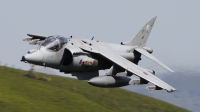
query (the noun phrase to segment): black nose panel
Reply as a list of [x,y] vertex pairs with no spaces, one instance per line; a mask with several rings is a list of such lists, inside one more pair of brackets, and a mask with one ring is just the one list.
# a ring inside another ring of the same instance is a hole
[[25,57],[23,55],[21,61],[25,61]]

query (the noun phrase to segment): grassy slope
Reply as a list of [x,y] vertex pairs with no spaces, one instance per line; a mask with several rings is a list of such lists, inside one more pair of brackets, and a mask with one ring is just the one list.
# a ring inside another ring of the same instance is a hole
[[[47,76],[52,78],[52,81],[48,82],[43,81],[29,78],[22,76],[28,72],[26,71],[18,70],[5,67],[0,67],[0,112],[9,112],[13,111],[18,112],[33,112],[37,111],[41,112],[70,111],[77,112],[81,111],[110,112],[116,111],[122,112],[120,111],[135,112],[165,112],[163,111],[170,112],[183,112],[188,110],[180,108],[153,98],[148,97],[143,95],[128,91],[117,88],[99,88],[91,86],[84,81],[80,81],[73,79],[63,77],[55,76]],[[37,74],[41,76],[45,74],[43,74]]]

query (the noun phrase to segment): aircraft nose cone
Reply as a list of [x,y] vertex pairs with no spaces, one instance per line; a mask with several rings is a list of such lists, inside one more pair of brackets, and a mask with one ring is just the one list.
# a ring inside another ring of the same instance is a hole
[[33,64],[42,64],[43,62],[43,53],[39,50],[36,51],[30,54],[27,54],[22,57],[22,61],[26,61]]
[[25,61],[25,57],[23,55],[21,61]]

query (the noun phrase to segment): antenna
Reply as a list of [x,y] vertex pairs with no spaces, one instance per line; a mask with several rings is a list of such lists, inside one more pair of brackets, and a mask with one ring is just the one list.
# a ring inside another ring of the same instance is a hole
[[93,36],[91,40],[95,39],[94,38],[94,36]]

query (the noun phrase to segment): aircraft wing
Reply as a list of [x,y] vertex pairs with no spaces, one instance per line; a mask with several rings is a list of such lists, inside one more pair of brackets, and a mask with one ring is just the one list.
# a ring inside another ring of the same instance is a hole
[[95,42],[93,41],[90,45],[84,46],[79,47],[89,52],[97,53],[108,59],[119,66],[123,68],[127,71],[132,73],[150,82],[157,86],[166,90],[169,92],[172,92],[176,90],[176,89],[166,83],[160,79],[158,78],[154,75],[150,73],[146,70],[139,66],[131,62],[117,54],[110,49],[105,43],[99,42]]
[[30,34],[26,34],[30,37],[26,38],[24,38],[23,41],[26,41],[30,43],[28,44],[36,45],[41,44],[47,37],[46,36],[42,36]]

